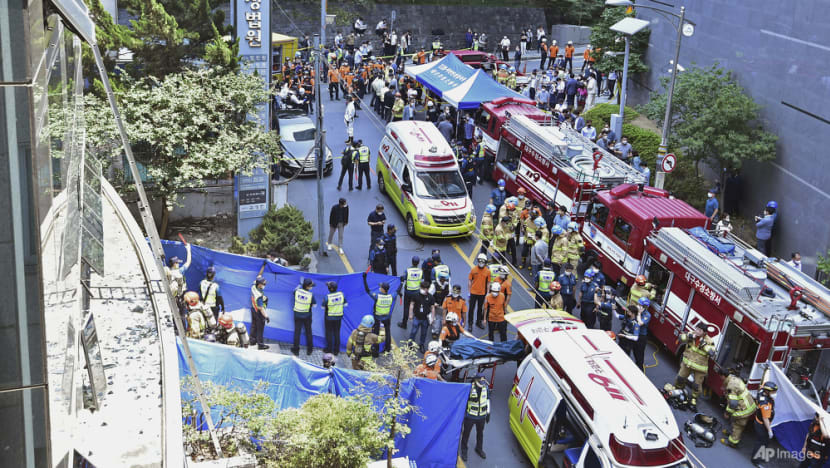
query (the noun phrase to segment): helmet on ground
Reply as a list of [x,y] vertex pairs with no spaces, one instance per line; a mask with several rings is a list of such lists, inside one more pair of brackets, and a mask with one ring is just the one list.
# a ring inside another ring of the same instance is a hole
[[589,269],[584,272],[584,277],[587,278],[593,278],[596,274],[596,272],[591,269]]
[[552,261],[549,259],[545,259],[543,263],[543,268],[551,268],[552,266]]
[[425,363],[426,365],[431,367],[435,365],[438,361],[438,357],[434,354],[428,354],[425,359]]
[[303,288],[312,287],[314,286],[314,282],[309,278],[305,278],[307,279],[304,279],[302,284]]
[[237,324],[236,325],[236,331],[241,334],[247,333],[247,329],[244,323],[239,323]]
[[232,315],[228,313],[224,313],[219,316],[218,321],[219,325],[224,328],[228,330],[229,330],[234,326],[233,321]]
[[561,226],[557,225],[553,225],[551,229],[552,234],[556,235],[560,235],[564,233],[564,231]]
[[551,284],[551,288],[556,291],[561,290],[561,284],[557,281],[553,281]]
[[328,281],[326,284],[326,285],[330,292],[331,291],[336,291],[337,287],[337,283],[333,281]]
[[542,228],[546,227],[546,223],[544,219],[542,217],[537,217],[534,221],[534,223],[538,228]]
[[487,261],[487,257],[486,254],[482,253],[480,253],[476,258],[477,261],[481,261],[485,262]]
[[213,266],[209,266],[206,271],[206,275],[208,278],[212,278],[215,276],[216,272],[216,268]]
[[766,204],[766,208],[768,208],[777,209],[778,205],[776,201],[770,201]]
[[446,321],[452,324],[453,324],[457,323],[458,319],[458,315],[457,314],[453,312],[449,312],[446,316]]
[[763,384],[762,389],[763,390],[765,390],[769,392],[775,392],[778,390],[778,386],[776,382],[772,381],[768,381]]
[[506,185],[506,181],[505,183],[504,179],[499,179],[498,184],[499,187],[505,187]]
[[496,210],[496,209],[495,205],[491,204],[488,204],[485,208],[485,213],[489,213],[491,214],[495,212]]
[[384,290],[388,291],[390,287],[388,283],[386,282],[382,282],[379,284],[379,288]]
[[637,275],[635,279],[636,284],[642,286],[646,284],[647,278],[643,275]]
[[262,276],[257,276],[255,280],[255,285],[262,285],[266,284],[266,279]]
[[638,300],[638,304],[644,307],[649,307],[650,305],[650,301],[648,298],[644,297],[640,297]]
[[333,363],[334,361],[334,357],[332,353],[325,353],[322,358],[324,364],[325,363]]
[[496,282],[490,284],[490,291],[493,292],[500,292],[501,288],[501,284]]
[[578,226],[576,222],[572,221],[568,223],[568,229],[575,231],[579,230],[578,229]]
[[197,305],[199,302],[199,296],[196,292],[192,291],[189,291],[184,294],[184,300],[188,305],[193,306]]
[[440,350],[441,346],[439,341],[435,340],[428,342],[428,351],[431,353],[436,353]]
[[371,315],[365,315],[362,319],[360,323],[360,325],[370,328],[374,326],[375,321],[373,316]]
[[413,265],[416,265],[420,262],[420,258],[416,255],[412,257],[411,261]]

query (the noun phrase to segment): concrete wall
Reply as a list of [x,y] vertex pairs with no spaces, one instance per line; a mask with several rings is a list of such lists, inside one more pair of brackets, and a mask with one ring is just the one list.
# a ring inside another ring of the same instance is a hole
[[568,41],[572,41],[576,45],[585,45],[590,43],[591,31],[591,27],[583,26],[560,24],[551,26],[550,35],[549,37],[554,40],[557,40],[560,45],[564,46]]
[[[488,36],[488,49],[492,50],[503,36],[507,35],[513,44],[517,45],[520,38],[521,30],[530,27],[533,31],[541,24],[546,24],[544,9],[538,8],[474,6],[469,5],[455,6],[436,5],[386,4],[375,4],[365,7],[349,3],[328,3],[328,13],[343,16],[342,11],[362,16],[369,27],[367,37],[375,39],[374,28],[378,21],[384,18],[389,21],[392,11],[397,12],[393,28],[399,32],[407,30],[412,32],[415,47],[424,46],[428,48],[433,38],[433,31],[443,30],[444,34],[439,36],[446,47],[453,48],[464,48],[465,34],[468,27],[477,32],[485,32]],[[319,30],[319,4],[314,4],[285,1],[281,1],[278,8],[273,8],[272,17],[272,31],[295,36],[301,36],[305,33],[311,35]],[[334,25],[327,28],[327,37],[330,42],[338,30],[348,34],[352,29],[351,20],[348,25]]]
[[[177,199],[177,204],[170,215],[170,223],[175,223],[184,219],[213,217],[219,214],[228,214],[233,216],[235,212],[232,181],[220,181],[200,188],[186,188],[181,190]],[[150,192],[150,203],[154,218],[158,224],[161,219],[161,199],[154,198]],[[131,193],[123,197],[134,217],[140,219],[135,201],[137,197]]]
[[[746,164],[743,174],[746,179],[741,212],[748,217],[760,213],[768,200],[778,200],[780,215],[774,238],[774,254],[788,257],[791,251],[800,251],[804,257],[805,271],[814,272],[817,253],[827,252],[830,241],[830,224],[826,220],[830,207],[830,90],[830,0],[802,0],[791,2],[772,0],[640,0],[643,5],[678,10],[681,5],[687,8],[686,17],[697,24],[694,37],[683,39],[679,63],[686,67],[695,64],[705,67],[715,62],[733,71],[744,88],[763,107],[762,114],[766,128],[779,136],[777,156],[774,162]],[[644,9],[638,9],[637,16],[652,21],[649,49],[646,58],[651,70],[647,76],[635,77],[630,96],[636,104],[646,100],[649,89],[659,88],[659,77],[666,74],[674,52],[676,32],[666,18]]]

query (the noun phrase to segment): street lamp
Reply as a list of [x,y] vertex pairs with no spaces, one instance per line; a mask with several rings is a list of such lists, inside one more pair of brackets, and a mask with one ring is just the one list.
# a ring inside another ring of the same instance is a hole
[[691,37],[694,33],[695,26],[694,23],[685,20],[685,7],[681,6],[679,14],[664,9],[636,4],[630,0],[606,0],[605,6],[621,6],[642,8],[651,10],[679,19],[678,24],[670,23],[676,30],[677,34],[675,55],[672,64],[672,69],[670,83],[668,92],[665,116],[662,131],[662,135],[657,157],[655,183],[655,187],[659,188],[663,188],[665,179],[665,172],[662,171],[662,161],[667,152],[668,138],[670,126],[671,106],[676,77],[678,73],[678,65],[681,42],[683,36]]
[[626,17],[610,27],[611,30],[624,35],[625,41],[625,50],[623,70],[623,79],[621,87],[621,93],[619,119],[613,124],[616,135],[621,138],[622,132],[622,125],[624,118],[624,111],[627,94],[627,79],[631,37],[648,26],[650,22],[639,19],[630,17]]

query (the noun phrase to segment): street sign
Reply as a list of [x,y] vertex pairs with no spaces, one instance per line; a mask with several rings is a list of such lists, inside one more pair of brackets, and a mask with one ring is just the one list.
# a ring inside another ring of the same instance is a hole
[[664,155],[661,165],[662,171],[666,173],[671,173],[675,168],[677,164],[676,156],[672,153]]

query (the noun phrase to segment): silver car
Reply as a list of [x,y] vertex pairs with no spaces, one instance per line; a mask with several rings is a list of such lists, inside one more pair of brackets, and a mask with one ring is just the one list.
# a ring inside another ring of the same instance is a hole
[[[280,167],[281,172],[289,176],[294,175],[299,170],[301,175],[315,175],[317,171],[316,157],[313,150],[315,144],[316,128],[314,121],[303,113],[289,111],[278,114],[277,126],[280,136],[280,141],[283,151]],[[332,150],[327,146],[324,167],[324,175],[331,174],[333,166]]]

